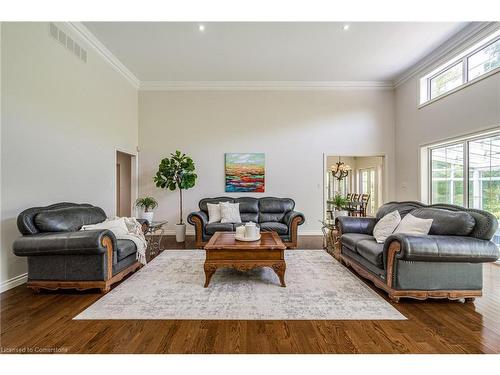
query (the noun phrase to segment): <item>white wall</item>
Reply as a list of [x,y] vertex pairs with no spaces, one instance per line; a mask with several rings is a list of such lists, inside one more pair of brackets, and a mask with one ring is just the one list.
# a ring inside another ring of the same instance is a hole
[[11,286],[6,282],[26,272],[26,259],[14,256],[11,251],[12,242],[19,234],[15,223],[17,215],[28,207],[65,201],[90,203],[100,206],[110,215],[114,214],[115,148],[134,153],[138,142],[138,105],[137,90],[113,69],[83,41],[78,42],[87,48],[88,62],[83,63],[49,36],[47,23],[7,23],[3,22],[1,35],[2,49],[2,71],[1,91],[2,109],[1,150],[2,154],[1,213],[1,276],[2,288]]
[[418,77],[414,77],[395,89],[396,125],[396,196],[398,200],[420,200],[419,170],[420,146],[480,131],[500,125],[500,74],[497,73],[428,105],[418,109]]
[[[296,201],[296,209],[303,211],[308,221],[301,228],[302,233],[319,233],[320,225],[318,221],[323,218],[323,181],[324,175],[323,154],[338,155],[387,155],[390,176],[394,177],[394,107],[392,90],[362,89],[341,89],[332,91],[146,91],[139,92],[139,141],[141,150],[140,154],[139,195],[154,195],[160,202],[154,218],[169,220],[169,228],[173,229],[178,213],[178,193],[160,190],[154,186],[152,178],[161,159],[177,149],[193,157],[199,177],[195,188],[186,191],[184,216],[196,209],[200,198],[226,195],[237,196],[267,196],[290,197]],[[224,156],[225,152],[264,152],[266,156],[266,191],[262,194],[225,194],[224,189]],[[389,182],[389,195],[394,196],[394,179]]]

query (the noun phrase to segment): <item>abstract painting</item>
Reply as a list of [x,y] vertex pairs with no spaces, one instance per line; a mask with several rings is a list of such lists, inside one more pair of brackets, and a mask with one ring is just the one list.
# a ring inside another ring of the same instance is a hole
[[265,153],[225,153],[225,192],[264,192],[265,188]]

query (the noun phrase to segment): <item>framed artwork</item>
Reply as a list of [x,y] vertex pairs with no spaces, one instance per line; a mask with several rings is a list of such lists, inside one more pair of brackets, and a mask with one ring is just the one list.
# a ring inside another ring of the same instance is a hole
[[265,153],[225,153],[225,192],[265,192]]

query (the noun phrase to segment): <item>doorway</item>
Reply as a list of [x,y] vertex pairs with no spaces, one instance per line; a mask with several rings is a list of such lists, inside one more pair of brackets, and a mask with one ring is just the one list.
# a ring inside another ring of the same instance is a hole
[[[366,211],[366,216],[374,216],[379,208],[384,202],[385,187],[384,180],[385,160],[384,156],[341,156],[324,154],[324,170],[325,174],[324,183],[324,219],[331,219],[334,209],[331,202],[337,194],[348,200],[357,197],[356,199],[361,200],[362,195],[367,196]],[[336,170],[339,164],[345,169],[344,176],[339,179],[340,175],[334,176],[332,172]]]
[[136,167],[135,156],[121,151],[116,151],[115,192],[115,196],[116,200],[115,204],[116,210],[116,216],[123,217],[132,217],[133,206],[136,196],[136,187],[134,182],[136,181]]

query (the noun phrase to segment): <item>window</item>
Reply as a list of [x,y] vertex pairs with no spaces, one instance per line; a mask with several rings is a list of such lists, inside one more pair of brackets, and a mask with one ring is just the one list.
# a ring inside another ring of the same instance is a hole
[[[496,136],[485,138],[469,142],[469,170],[468,205],[472,208],[482,209],[492,213],[500,220],[500,134]],[[500,230],[498,230],[494,241],[500,246]]]
[[376,176],[376,169],[372,167],[373,168],[361,169],[359,171],[359,186],[361,194],[370,194],[370,200],[368,201],[367,212],[368,215],[373,215],[376,213],[377,191],[376,187],[377,183]]
[[495,71],[500,70],[500,29],[462,53],[438,67],[420,79],[420,104],[422,105],[474,80],[488,73]]
[[[466,139],[457,143],[429,148],[429,177],[430,203],[441,203],[454,204],[484,210],[494,214],[500,221],[500,131],[489,135]],[[500,229],[498,229],[493,239],[498,246],[500,246]]]
[[474,79],[488,72],[500,67],[500,38],[497,41],[485,47],[468,58],[468,74],[469,80]]
[[431,149],[431,199],[432,203],[443,203],[459,205],[464,205],[464,187],[463,183],[464,161],[464,147],[462,143],[457,145],[447,146],[434,149]]
[[461,62],[457,64],[440,73],[434,77],[430,79],[430,98],[433,99],[441,95],[446,92],[451,90],[459,86],[463,83],[463,63]]

